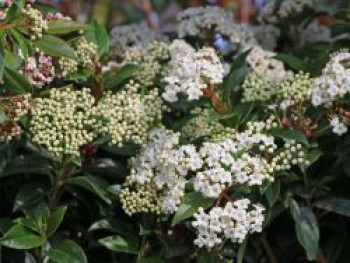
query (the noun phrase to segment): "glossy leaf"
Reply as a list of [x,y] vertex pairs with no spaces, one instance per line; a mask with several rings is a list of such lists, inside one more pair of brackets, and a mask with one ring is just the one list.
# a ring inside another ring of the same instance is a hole
[[48,55],[55,57],[66,57],[72,59],[76,59],[76,55],[74,49],[68,45],[68,43],[61,39],[55,36],[49,35],[44,35],[43,37],[34,42],[34,44],[38,47],[45,53]]
[[267,189],[265,193],[270,207],[273,207],[277,200],[278,200],[280,193],[280,181],[276,179],[275,180],[272,184],[271,182],[270,186]]
[[55,233],[59,227],[63,219],[66,212],[67,208],[66,206],[62,206],[57,208],[56,209],[56,210],[52,212],[50,217],[48,221],[46,232],[46,236],[49,237]]
[[104,83],[104,89],[107,90],[114,90],[120,86],[123,82],[131,78],[136,74],[139,69],[139,66],[135,64],[127,64],[125,65],[116,71],[112,76],[108,77]]
[[331,197],[319,201],[315,204],[318,208],[332,212],[349,217],[350,217],[350,200],[348,199],[336,197]]
[[48,34],[53,34],[57,35],[66,34],[72,32],[86,29],[88,26],[85,24],[79,22],[68,20],[63,19],[60,19],[56,20],[48,21],[48,30],[45,32]]
[[41,246],[45,243],[45,238],[34,233],[28,229],[21,225],[14,225],[0,240],[0,245],[2,245],[6,247],[17,249],[29,249]]
[[68,240],[65,240],[58,246],[48,251],[47,255],[50,260],[57,263],[86,263],[88,262],[85,254],[83,250],[78,244],[71,240],[66,239]]
[[320,239],[318,223],[316,217],[310,209],[306,207],[299,207],[297,203],[293,199],[290,203],[290,210],[295,222],[296,233],[300,244],[302,245],[306,252],[308,260],[314,260],[319,249],[319,237]]
[[294,140],[305,145],[308,145],[308,141],[304,134],[297,130],[276,129],[275,129],[273,129],[269,131],[270,134],[275,137],[281,138],[287,141]]
[[81,187],[94,194],[100,198],[104,201],[109,204],[111,204],[111,200],[109,199],[108,192],[106,191],[108,184],[101,178],[89,175],[87,176],[82,176],[73,178],[68,180],[67,183],[68,185],[72,185]]
[[28,81],[25,76],[14,70],[9,68],[5,68],[4,73],[4,79],[7,87],[12,93],[16,95],[20,95],[30,93],[34,90],[32,86]]
[[194,213],[196,213],[199,208],[202,207],[205,209],[213,205],[214,201],[212,198],[204,197],[201,193],[197,192],[192,192],[185,195],[179,207],[172,220],[172,226],[173,226],[188,218],[192,217]]
[[93,42],[97,45],[98,51],[98,55],[101,56],[107,53],[109,49],[109,37],[106,28],[101,24],[96,21],[92,21],[87,29],[85,33],[86,39],[89,41]]
[[139,249],[139,245],[132,238],[122,237],[118,235],[113,235],[115,236],[109,236],[105,238],[99,240],[100,243],[107,248],[113,251],[118,252],[134,254],[137,254]]

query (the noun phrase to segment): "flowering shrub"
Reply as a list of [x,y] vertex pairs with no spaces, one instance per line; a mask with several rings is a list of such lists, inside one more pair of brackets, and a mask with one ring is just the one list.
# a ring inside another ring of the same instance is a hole
[[[349,127],[350,59],[349,43],[350,13],[339,2],[288,0],[267,2],[253,24],[238,23],[230,11],[212,6],[192,8],[179,12],[177,37],[160,35],[143,23],[116,27],[111,32],[111,42],[104,27],[94,21],[87,25],[79,23],[40,3],[13,0],[1,2],[0,42],[0,191],[4,200],[0,205],[0,261],[9,262],[153,262],[240,262],[348,262],[350,199],[346,186],[349,182]],[[319,15],[327,15],[332,25],[320,25]]]

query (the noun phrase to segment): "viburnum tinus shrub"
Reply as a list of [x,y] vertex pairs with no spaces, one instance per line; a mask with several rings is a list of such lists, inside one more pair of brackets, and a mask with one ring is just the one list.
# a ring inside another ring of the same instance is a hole
[[[7,262],[290,262],[348,262],[350,257],[347,253],[350,203],[347,188],[348,184],[349,68],[350,54],[348,49],[349,14],[339,2],[294,1],[269,1],[252,24],[238,24],[230,11],[211,6],[186,9],[179,14],[177,36],[173,38],[155,33],[144,24],[125,25],[111,30],[111,42],[104,28],[95,21],[87,25],[76,22],[44,4],[19,1],[4,1],[2,8],[1,34],[0,163],[0,191],[4,200],[0,206],[0,258]],[[338,20],[327,26],[321,26],[317,17],[322,14]]]

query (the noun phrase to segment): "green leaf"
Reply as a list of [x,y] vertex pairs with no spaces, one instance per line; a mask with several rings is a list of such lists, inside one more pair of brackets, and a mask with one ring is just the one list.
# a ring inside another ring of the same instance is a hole
[[341,22],[336,22],[331,25],[331,36],[334,37],[344,34],[348,34],[350,31],[350,23],[346,22],[343,22],[339,21]]
[[33,43],[41,50],[48,55],[55,57],[66,57],[72,59],[76,59],[76,55],[74,49],[68,45],[68,43],[61,39],[55,36],[49,35],[44,35],[44,36]]
[[167,263],[167,261],[160,256],[148,256],[150,257],[145,257],[140,259],[139,262],[140,263]]
[[82,176],[73,178],[68,180],[67,183],[68,185],[72,185],[81,187],[85,189],[99,197],[108,204],[112,203],[110,199],[109,198],[108,193],[106,190],[108,186],[107,182],[105,181],[101,178],[89,175],[87,176]]
[[122,237],[118,235],[112,235],[114,236],[109,236],[105,238],[99,240],[100,243],[107,248],[113,251],[118,252],[134,254],[138,254],[139,247],[138,243],[132,238],[130,238]]
[[315,206],[321,209],[336,213],[342,215],[349,217],[350,217],[350,200],[348,199],[336,197],[331,197],[319,201],[315,203]]
[[140,68],[138,65],[132,64],[127,64],[117,70],[117,72],[110,77],[106,78],[103,85],[105,90],[114,90],[120,86],[123,82],[133,77],[139,69]]
[[306,69],[304,62],[298,58],[292,55],[283,54],[279,54],[274,58],[283,62],[293,69],[296,70],[301,71],[305,71]]
[[295,222],[296,233],[300,244],[302,245],[306,252],[308,260],[314,260],[319,249],[319,229],[318,225],[317,220],[314,214],[309,208],[305,207],[299,207],[297,203],[293,199],[290,202],[290,210]]
[[98,49],[98,53],[100,57],[101,56],[107,53],[109,49],[109,37],[106,28],[101,24],[96,21],[92,21],[90,24],[89,28],[85,31],[85,36],[88,41],[93,42],[97,45]]
[[119,155],[124,156],[132,156],[138,153],[140,149],[140,146],[132,143],[127,144],[126,142],[122,147],[106,145],[103,145],[101,148],[110,153]]
[[47,34],[51,34],[58,35],[70,33],[75,31],[84,30],[88,27],[86,24],[70,20],[60,19],[62,20],[56,20],[48,21],[48,29],[46,32]]
[[29,249],[33,248],[38,247],[44,244],[46,240],[45,239],[44,237],[34,234],[33,232],[26,228],[21,225],[14,225],[0,240],[0,245],[2,245],[6,247],[17,249]]
[[190,192],[184,196],[183,200],[173,218],[172,221],[171,225],[173,226],[186,219],[192,217],[194,213],[196,213],[199,208],[202,207],[205,209],[213,205],[214,201],[214,199],[206,197],[204,197],[201,193],[197,192]]
[[82,248],[77,244],[74,241],[66,239],[58,246],[53,249],[49,250],[47,254],[49,259],[57,263],[86,263],[88,262],[85,254]]
[[46,236],[49,237],[55,233],[60,225],[63,219],[66,212],[67,208],[66,206],[60,206],[62,207],[58,207],[54,212],[53,211],[48,221],[46,232]]
[[19,211],[28,207],[36,205],[44,200],[45,194],[45,189],[42,184],[36,183],[29,183],[20,188],[20,189],[18,193],[15,198],[13,212]]
[[5,83],[8,88],[13,94],[18,95],[30,93],[33,91],[33,88],[26,78],[26,77],[14,70],[6,67],[4,71],[4,75]]
[[0,124],[7,122],[9,119],[5,112],[0,108]]
[[308,141],[304,134],[297,130],[293,130],[277,129],[272,129],[268,132],[273,136],[276,137],[281,138],[287,141],[291,140],[295,140],[297,142],[304,144],[304,145],[308,145]]
[[251,114],[253,111],[255,103],[253,102],[247,102],[245,103],[241,103],[237,105],[234,109],[234,113],[238,116],[238,125],[245,123],[249,118]]
[[89,229],[90,232],[94,231],[103,230],[108,230],[113,232],[113,233],[125,236],[132,236],[137,235],[136,226],[122,220],[115,218],[110,218],[108,219],[103,219],[96,222],[91,225]]
[[21,63],[21,59],[18,54],[15,54],[11,52],[7,51],[5,51],[5,62],[4,62],[7,67],[12,69],[15,70],[19,68]]
[[273,207],[277,200],[278,200],[280,193],[280,182],[279,180],[275,180],[274,182],[270,184],[266,191],[266,197],[268,201],[270,207]]
[[47,175],[51,174],[51,166],[48,161],[44,158],[34,154],[27,154],[25,155],[19,155],[15,158],[9,162],[7,164],[2,172],[0,172],[0,177],[18,174],[28,174],[32,173],[37,174],[43,174]]

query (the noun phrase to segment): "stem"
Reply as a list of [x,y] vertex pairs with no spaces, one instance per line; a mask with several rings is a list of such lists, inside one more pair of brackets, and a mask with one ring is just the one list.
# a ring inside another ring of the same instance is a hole
[[141,262],[141,261],[144,256],[147,249],[147,237],[145,234],[142,238],[140,249],[139,254],[138,252],[137,262]]
[[278,263],[278,262],[272,249],[266,239],[266,237],[261,238],[262,244],[269,259],[269,262],[272,263]]

